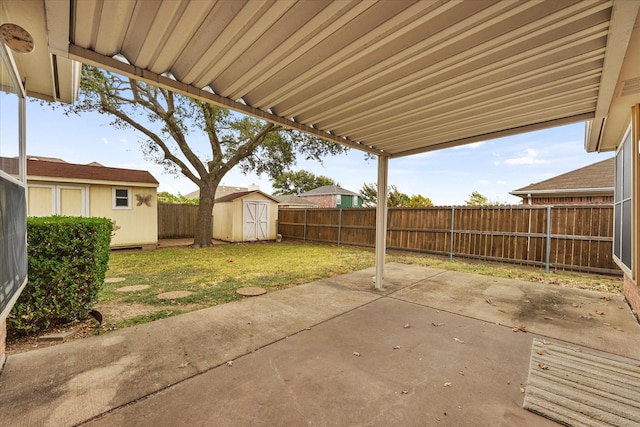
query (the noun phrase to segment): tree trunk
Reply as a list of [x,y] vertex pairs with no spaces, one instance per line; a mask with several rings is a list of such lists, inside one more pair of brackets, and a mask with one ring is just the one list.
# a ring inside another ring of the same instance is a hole
[[193,247],[199,248],[212,246],[212,210],[214,205],[212,196],[201,189],[200,192],[200,199],[196,224]]

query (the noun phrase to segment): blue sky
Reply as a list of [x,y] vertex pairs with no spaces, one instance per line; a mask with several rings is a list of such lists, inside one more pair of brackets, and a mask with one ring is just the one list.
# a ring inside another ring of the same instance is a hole
[[[509,195],[510,191],[613,156],[613,153],[586,153],[583,148],[584,122],[571,125],[481,142],[464,146],[390,160],[389,183],[408,195],[419,194],[428,197],[437,205],[462,205],[472,191],[478,191],[490,199],[506,203],[518,203],[519,199]],[[28,154],[61,158],[69,162],[83,164],[97,161],[106,166],[149,170],[160,183],[159,191],[186,194],[198,188],[190,180],[165,173],[161,167],[146,160],[139,150],[139,135],[133,131],[113,129],[109,125],[109,118],[96,113],[67,117],[59,110],[53,110],[36,102],[27,102],[27,129]],[[377,166],[375,161],[366,161],[363,153],[351,149],[347,155],[325,158],[323,164],[300,160],[294,169],[306,169],[318,175],[325,175],[337,181],[343,187],[358,193],[364,183],[376,182]],[[15,156],[17,148],[9,143],[13,138],[10,124],[14,123],[13,107],[5,95],[0,95],[2,117],[0,139],[0,156]],[[264,192],[271,192],[271,184],[267,176],[245,175],[234,169],[223,180],[223,185],[244,186],[257,183]]]

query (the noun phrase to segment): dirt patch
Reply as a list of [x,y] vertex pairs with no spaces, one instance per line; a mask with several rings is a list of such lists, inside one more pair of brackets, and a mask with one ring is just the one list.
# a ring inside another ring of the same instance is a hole
[[106,278],[104,281],[104,283],[117,283],[122,282],[126,280],[126,278],[120,277],[114,277],[112,278]]
[[[75,322],[69,325],[62,327],[50,328],[27,336],[11,335],[7,337],[7,355],[16,354],[47,347],[103,333],[108,329],[104,324],[114,324],[122,320],[129,319],[163,310],[166,308],[134,303],[124,303],[107,301],[96,304],[93,308],[102,314],[103,318],[103,326],[100,326],[97,321],[91,318],[81,322]],[[74,331],[75,333],[63,341],[45,341],[39,340],[39,336],[67,332]]]
[[[8,355],[16,354],[47,347],[71,341],[88,337],[97,334],[99,329],[99,323],[91,318],[82,322],[78,322],[64,327],[51,328],[29,336],[8,336],[6,342]],[[75,331],[75,333],[67,338],[63,341],[47,341],[39,340],[40,336],[58,333],[68,332],[69,331]]]
[[98,303],[93,308],[102,314],[104,323],[116,323],[117,321],[134,318],[140,316],[164,310],[165,308],[136,303],[127,303],[107,301]]

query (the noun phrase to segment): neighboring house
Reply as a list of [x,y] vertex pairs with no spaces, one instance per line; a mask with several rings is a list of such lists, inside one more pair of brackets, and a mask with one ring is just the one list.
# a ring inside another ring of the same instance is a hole
[[614,200],[615,158],[610,158],[566,173],[510,192],[513,196],[522,197],[522,204],[537,205],[580,204],[612,204]]
[[294,195],[280,195],[274,196],[279,202],[279,209],[296,209],[313,208],[317,208],[318,206],[312,202],[308,200],[298,196]]
[[[115,224],[115,230],[111,243],[111,248],[128,247],[155,247],[157,243],[157,193],[158,181],[147,171],[106,167],[95,163],[87,165],[69,163],[59,159],[27,156],[27,216],[46,216],[53,215],[105,217],[111,219]],[[15,175],[18,169],[18,158],[0,158],[1,169]]]
[[225,241],[232,242],[275,240],[277,234],[278,200],[273,197],[258,190],[233,193],[215,200],[213,211],[213,238]]
[[327,186],[324,186],[299,194],[300,197],[309,201],[321,208],[343,208],[362,207],[363,202],[362,197],[358,194],[335,185],[331,185]]
[[[217,200],[218,199],[234,193],[250,191],[259,190],[259,185],[253,185],[253,184],[248,187],[226,186],[221,185],[217,187],[215,196]],[[184,196],[190,199],[199,199],[200,195],[198,190],[193,191]]]

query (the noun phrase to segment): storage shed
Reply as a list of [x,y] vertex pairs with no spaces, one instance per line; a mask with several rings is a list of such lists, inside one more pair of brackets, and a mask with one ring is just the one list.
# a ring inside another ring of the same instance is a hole
[[[105,217],[111,219],[116,227],[111,242],[111,248],[135,248],[139,247],[152,249],[156,247],[158,238],[157,215],[157,192],[158,182],[148,171],[107,167],[95,162],[90,164],[73,164],[58,158],[27,156],[27,216],[42,216],[59,215],[89,217]],[[0,169],[17,177],[18,169],[18,158],[0,157]]]
[[235,193],[216,199],[213,210],[213,238],[230,242],[237,242],[271,240],[275,240],[277,232],[278,200],[273,197],[258,190]]

